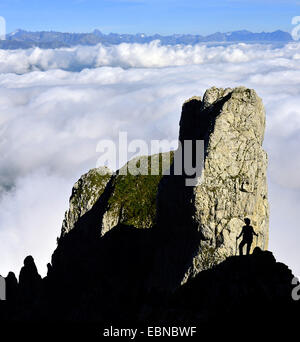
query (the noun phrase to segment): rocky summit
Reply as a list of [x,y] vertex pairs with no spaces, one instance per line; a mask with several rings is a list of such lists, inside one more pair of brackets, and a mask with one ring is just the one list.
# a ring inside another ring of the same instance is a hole
[[[123,175],[128,164],[115,174],[104,168],[94,169],[82,176],[74,186],[70,200],[70,208],[66,213],[61,235],[63,236],[73,228],[80,217],[90,210],[103,193],[106,186],[109,193],[101,208],[94,208],[96,216],[98,212],[97,228],[101,236],[120,223],[134,226],[138,228],[157,228],[164,234],[173,236],[173,241],[163,247],[164,251],[179,248],[181,261],[186,254],[186,262],[189,266],[186,273],[182,276],[182,282],[207,267],[204,260],[208,251],[215,254],[216,259],[222,260],[237,253],[236,238],[240,233],[245,216],[250,218],[258,237],[252,247],[267,249],[269,216],[266,175],[267,165],[267,156],[262,147],[265,128],[265,113],[262,101],[253,90],[242,87],[222,89],[213,87],[207,90],[202,99],[197,96],[191,98],[183,104],[179,132],[179,142],[204,140],[204,165],[197,184],[192,187],[186,185],[186,174],[178,175],[174,174],[174,163],[168,175],[163,175],[167,172],[164,160],[168,159],[172,162],[174,157],[172,152],[159,155],[139,157],[130,162],[143,164],[143,159],[149,159],[149,168],[152,160],[159,164],[159,174],[155,176],[150,175]],[[185,247],[181,244],[182,239],[188,239]],[[169,274],[162,268],[162,273]],[[158,268],[163,267],[159,261]]]
[[[255,317],[265,324],[267,315],[279,327],[282,313],[291,324],[294,310],[299,310],[299,302],[292,300],[294,278],[288,267],[276,261],[271,252],[266,251],[268,244],[268,228],[269,216],[266,179],[267,155],[262,148],[265,126],[265,114],[262,101],[253,90],[242,87],[222,89],[213,87],[207,90],[202,98],[193,96],[183,104],[179,130],[179,142],[177,151],[150,156],[138,157],[129,162],[116,172],[101,168],[91,170],[74,185],[56,249],[48,266],[48,275],[42,280],[38,274],[32,256],[25,259],[18,282],[14,274],[10,273],[7,278],[7,302],[0,302],[0,318],[8,322],[25,321],[29,324],[56,322],[50,329],[67,327],[66,322],[94,323],[98,334],[101,327],[116,325],[140,327],[151,325],[196,325],[201,330],[209,331],[217,326],[227,330],[236,324],[247,325]],[[251,224],[258,237],[253,241],[250,256],[237,256],[237,237],[240,233],[246,217],[251,220]],[[197,160],[201,160],[196,177],[185,169],[184,159],[188,153],[182,146],[189,140],[192,147],[191,160],[197,172]],[[130,169],[130,163],[138,166],[143,172],[137,175],[127,174],[124,170]],[[198,156],[197,141],[203,141],[202,158]],[[156,175],[145,172],[150,166],[155,166],[158,171]],[[184,171],[178,174],[178,166]]]

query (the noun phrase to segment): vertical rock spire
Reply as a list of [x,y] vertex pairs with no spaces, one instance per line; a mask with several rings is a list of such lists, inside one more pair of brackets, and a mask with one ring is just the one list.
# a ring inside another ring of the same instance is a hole
[[[223,257],[236,254],[236,238],[241,231],[245,217],[250,218],[252,226],[258,235],[258,239],[253,242],[252,249],[257,246],[265,250],[268,245],[268,233],[269,213],[267,195],[267,181],[266,177],[267,163],[267,156],[262,147],[265,127],[265,111],[261,100],[253,90],[242,87],[222,89],[213,87],[207,90],[202,99],[194,97],[184,103],[180,123],[179,141],[190,140],[204,140],[204,165],[200,182],[191,189],[185,186],[184,180],[187,175],[177,176],[165,176],[160,183],[157,200],[158,206],[157,210],[158,225],[169,234],[178,234],[178,258],[186,260],[186,270],[184,280],[191,274],[195,274],[203,269],[203,258],[208,248]],[[192,231],[193,242],[180,245],[180,236],[185,237]],[[175,244],[173,242],[172,249],[176,250]]]

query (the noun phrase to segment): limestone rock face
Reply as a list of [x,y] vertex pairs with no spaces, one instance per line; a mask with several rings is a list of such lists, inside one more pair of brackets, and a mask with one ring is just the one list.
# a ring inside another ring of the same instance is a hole
[[72,192],[69,203],[69,208],[67,212],[66,210],[64,221],[63,219],[61,234],[63,236],[71,230],[73,229],[75,224],[81,216],[91,209],[96,202],[104,191],[105,188],[111,177],[112,173],[108,168],[104,167],[92,169],[89,172],[81,176],[79,180],[75,183],[73,187]]
[[[265,111],[261,100],[253,90],[240,87],[233,89],[218,89],[214,87],[207,90],[202,100],[198,97],[194,97],[184,103],[180,123],[179,140],[204,140],[204,164],[197,185],[193,187],[187,187],[185,183],[186,175],[180,176],[165,176],[160,183],[158,195],[158,225],[164,230],[178,235],[178,239],[172,248],[181,252],[181,258],[186,258],[186,272],[183,278],[183,283],[190,275],[194,275],[202,270],[208,248],[215,253],[217,261],[236,253],[236,238],[240,233],[246,217],[250,218],[254,230],[260,235],[253,240],[252,249],[257,246],[266,250],[268,243],[268,234],[269,212],[268,206],[266,173],[267,167],[267,156],[262,147],[265,127]],[[186,236],[190,233],[194,240],[180,246],[180,236]],[[161,270],[165,274],[167,270]],[[178,248],[174,247],[178,243]]]
[[[257,244],[261,249],[266,249],[268,245],[268,229],[269,217],[266,174],[267,168],[267,154],[262,148],[265,126],[265,114],[262,102],[253,90],[241,87],[234,89],[221,89],[211,88],[205,93],[202,106],[210,110],[216,116],[213,130],[207,139],[206,154],[203,178],[203,183],[195,187],[195,220],[206,241],[220,249],[227,255],[231,255],[235,253],[236,238],[239,234],[244,223],[243,218],[249,217],[254,230],[259,234]],[[227,96],[229,98],[222,104],[222,108],[218,112],[217,103]],[[251,248],[256,247],[256,239]]]

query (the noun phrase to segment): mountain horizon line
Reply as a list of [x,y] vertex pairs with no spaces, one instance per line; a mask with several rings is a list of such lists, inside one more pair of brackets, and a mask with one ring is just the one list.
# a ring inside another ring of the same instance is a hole
[[213,35],[217,33],[225,34],[236,33],[246,33],[259,34],[279,32],[284,33],[288,33],[291,37],[290,33],[281,29],[277,29],[273,31],[264,30],[260,31],[254,31],[246,29],[235,30],[227,31],[215,31],[211,33],[207,34],[195,33],[176,33],[176,32],[168,34],[164,34],[157,32],[152,34],[143,32],[129,33],[114,32],[104,33],[101,29],[97,28],[90,31],[64,31],[52,29],[48,30],[47,29],[39,30],[31,30],[20,28],[19,27],[6,35],[12,35],[19,32],[36,33],[49,32],[53,33],[82,34],[95,34],[100,33],[103,35],[115,34],[130,35],[139,35],[150,36],[159,35],[164,36],[181,35],[179,36],[185,35],[189,35],[207,37]]
[[208,35],[194,34],[180,34],[162,35],[157,33],[150,35],[143,33],[130,34],[124,33],[102,33],[98,28],[89,33],[76,33],[53,31],[30,31],[20,29],[7,34],[5,40],[0,41],[0,49],[12,49],[38,47],[45,48],[50,48],[69,47],[77,45],[96,45],[100,43],[110,45],[115,45],[123,43],[148,43],[154,40],[160,40],[162,45],[175,45],[179,44],[186,45],[194,45],[200,43],[234,43],[232,42],[263,43],[273,42],[284,43],[293,41],[291,34],[282,30],[278,30],[271,32],[253,32],[246,30],[241,30],[226,32],[217,32]]

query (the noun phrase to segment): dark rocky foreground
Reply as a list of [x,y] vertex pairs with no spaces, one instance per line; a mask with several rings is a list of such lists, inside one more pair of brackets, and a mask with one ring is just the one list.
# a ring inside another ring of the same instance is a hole
[[[163,291],[156,285],[164,279],[156,277],[153,268],[155,251],[163,242],[163,237],[154,230],[139,230],[132,227],[118,226],[107,233],[105,237],[91,241],[88,237],[74,235],[66,253],[64,265],[55,266],[55,258],[46,278],[41,279],[37,272],[32,258],[28,257],[21,271],[18,284],[12,273],[7,277],[7,301],[0,303],[1,322],[7,327],[21,326],[22,330],[31,333],[46,329],[49,334],[93,334],[100,337],[105,327],[137,327],[144,329],[149,326],[196,326],[198,336],[204,333],[226,334],[230,331],[236,332],[245,329],[249,334],[257,329],[269,336],[271,332],[295,329],[299,312],[299,302],[292,299],[292,292],[295,287],[292,283],[293,275],[286,265],[276,261],[271,252],[255,249],[251,256],[232,256],[211,269],[201,272],[195,277],[172,292]],[[164,262],[170,262],[170,272],[173,272],[171,261],[166,254]],[[185,267],[181,264],[176,272],[184,272]]]

